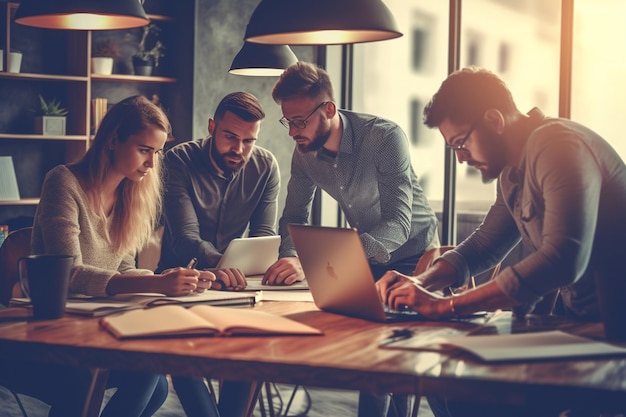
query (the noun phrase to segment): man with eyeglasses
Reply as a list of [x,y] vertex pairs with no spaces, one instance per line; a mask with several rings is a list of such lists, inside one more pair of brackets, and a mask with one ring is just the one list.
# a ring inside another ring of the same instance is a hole
[[[535,107],[526,115],[517,110],[510,91],[501,79],[487,69],[468,67],[450,74],[424,110],[425,125],[438,128],[447,144],[455,151],[457,159],[479,170],[485,183],[497,179],[497,197],[479,228],[454,250],[446,252],[429,270],[414,278],[390,271],[376,284],[381,298],[393,308],[406,305],[425,316],[439,319],[486,310],[511,309],[522,317],[544,298],[561,291],[556,313],[582,319],[599,320],[601,308],[595,283],[612,283],[612,288],[626,278],[622,272],[626,246],[626,223],[623,218],[626,208],[626,167],[622,159],[606,141],[590,129],[570,120],[546,117]],[[489,406],[428,399],[436,416],[530,416],[559,415],[559,410],[543,410],[541,404],[530,404],[526,407]],[[454,296],[443,297],[436,291],[449,287],[461,287],[476,273],[489,269],[501,261],[521,240],[529,251],[528,255],[515,264],[500,271],[494,280]]]
[[[305,278],[287,227],[289,223],[308,224],[314,193],[319,189],[324,190],[337,201],[350,226],[357,228],[374,277],[379,278],[386,270],[393,269],[407,273],[412,272],[421,254],[428,248],[439,245],[436,216],[427,201],[412,167],[406,135],[396,123],[376,116],[338,109],[334,101],[333,89],[328,73],[314,64],[299,61],[285,70],[274,87],[272,97],[281,106],[283,117],[280,121],[297,144],[292,156],[291,173],[285,207],[279,223],[279,232],[282,237],[278,261],[267,270],[264,279],[268,284],[290,284]],[[384,415],[388,402],[361,394],[358,415]]]

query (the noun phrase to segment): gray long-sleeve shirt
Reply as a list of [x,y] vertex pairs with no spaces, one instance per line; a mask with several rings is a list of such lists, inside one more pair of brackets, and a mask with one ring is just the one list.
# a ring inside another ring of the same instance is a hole
[[230,177],[221,176],[211,162],[209,155],[211,137],[179,144],[167,152],[165,158],[166,174],[164,208],[165,228],[158,272],[170,267],[185,266],[193,256],[198,259],[197,268],[215,267],[231,240],[242,236],[249,227],[248,236],[276,235],[277,200],[280,187],[280,174],[276,158],[267,150],[255,145],[245,166]]
[[285,208],[279,223],[279,231],[282,237],[280,257],[296,256],[296,252],[287,230],[287,223],[307,224],[314,194],[319,186],[338,202],[350,226],[357,228],[370,263],[377,264],[386,264],[421,254],[436,237],[437,219],[426,199],[411,164],[407,138],[401,128],[395,123],[375,116],[340,110],[343,126],[343,132],[338,154],[335,158],[318,151],[302,154],[295,150],[292,157],[291,174]]

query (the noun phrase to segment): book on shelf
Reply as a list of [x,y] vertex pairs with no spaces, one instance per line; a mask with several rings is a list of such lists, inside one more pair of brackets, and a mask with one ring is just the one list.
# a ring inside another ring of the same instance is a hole
[[433,334],[422,335],[421,333],[414,333],[412,337],[400,338],[396,341],[384,344],[384,348],[397,348],[401,349],[437,351],[441,350],[458,349],[465,351],[486,362],[520,361],[556,359],[596,356],[621,356],[626,355],[626,347],[622,347],[557,330],[536,332],[511,334],[481,335],[454,335],[445,331],[440,332],[438,338]]
[[321,335],[321,331],[305,324],[286,317],[253,309],[232,307],[218,307],[206,305],[197,305],[187,308],[177,305],[165,305],[148,309],[136,310],[124,312],[118,315],[107,316],[100,319],[101,326],[120,339],[157,337],[188,336],[271,335]]
[[9,234],[9,226],[7,225],[0,225],[0,246],[2,246],[2,245]]
[[[203,304],[217,306],[254,305],[256,300],[256,294],[221,291],[207,291],[203,293],[194,293],[190,295],[177,297],[171,297],[160,294],[140,293],[124,294],[108,297],[75,296],[67,299],[65,313],[84,316],[97,317],[125,311],[171,304],[175,304],[186,307],[198,304]],[[9,304],[12,307],[31,307],[30,298],[12,298]]]
[[94,98],[91,100],[92,118],[92,129],[94,134],[96,133],[103,118],[107,111],[108,102],[107,98]]
[[0,200],[5,200],[9,201],[20,200],[20,195],[13,163],[12,156],[0,156]]

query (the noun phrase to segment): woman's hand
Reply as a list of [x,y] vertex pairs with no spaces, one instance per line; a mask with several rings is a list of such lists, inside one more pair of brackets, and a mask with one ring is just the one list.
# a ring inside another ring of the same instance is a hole
[[211,287],[215,279],[215,275],[209,271],[200,271],[188,268],[178,267],[163,271],[162,275],[162,287],[161,292],[169,296],[179,296],[188,295],[194,292],[200,293]]

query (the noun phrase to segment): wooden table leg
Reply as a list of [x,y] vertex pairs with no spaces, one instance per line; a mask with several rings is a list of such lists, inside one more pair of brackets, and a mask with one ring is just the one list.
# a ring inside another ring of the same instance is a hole
[[99,368],[91,368],[92,376],[91,383],[86,397],[82,415],[84,417],[98,417],[99,415],[110,372],[109,369]]

